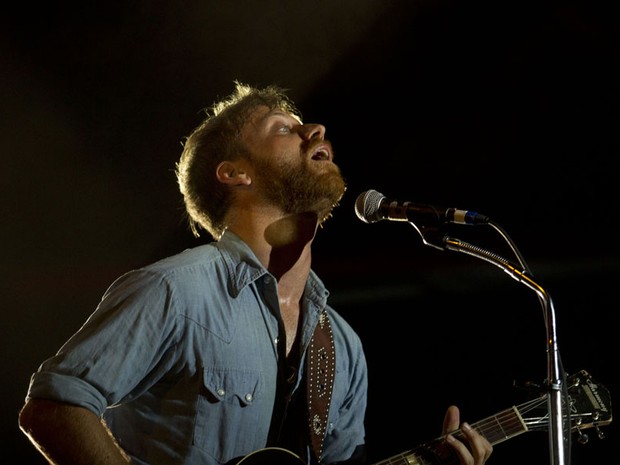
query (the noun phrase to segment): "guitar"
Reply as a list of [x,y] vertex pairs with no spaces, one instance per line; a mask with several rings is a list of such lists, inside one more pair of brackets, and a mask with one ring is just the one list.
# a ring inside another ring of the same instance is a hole
[[[599,428],[612,422],[611,401],[609,391],[603,386],[593,380],[587,371],[583,370],[567,378],[569,408],[570,432],[579,432],[579,442],[583,443],[587,442],[587,436],[581,431],[590,428],[595,428],[600,439],[605,436]],[[520,405],[509,408],[471,425],[476,431],[487,439],[491,444],[495,445],[529,431],[546,431],[549,424],[548,395],[545,394]],[[432,441],[405,452],[378,462],[374,465],[457,465],[458,461],[451,448],[444,446],[445,436],[440,436]],[[236,465],[299,465],[304,464],[303,460],[291,451],[276,447],[268,447],[251,453],[240,460]],[[456,439],[464,439],[461,429],[451,433]]]

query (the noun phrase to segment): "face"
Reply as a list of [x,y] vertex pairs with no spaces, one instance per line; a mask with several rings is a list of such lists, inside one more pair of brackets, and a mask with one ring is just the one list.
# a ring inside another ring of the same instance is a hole
[[322,125],[312,124],[303,124],[293,116],[278,110],[270,111],[264,106],[256,111],[252,120],[244,129],[243,136],[249,150],[254,170],[254,181],[264,197],[287,214],[311,212],[316,213],[320,221],[325,220],[344,193],[346,186],[339,169],[333,162],[333,152],[330,142],[324,139],[325,129]]

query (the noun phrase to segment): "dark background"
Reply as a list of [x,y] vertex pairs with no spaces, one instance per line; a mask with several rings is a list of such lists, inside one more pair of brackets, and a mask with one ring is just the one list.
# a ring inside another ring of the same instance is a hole
[[[483,212],[507,232],[554,303],[560,352],[568,374],[586,370],[614,396],[618,388],[616,353],[618,333],[617,280],[620,264],[615,223],[618,217],[617,168],[619,129],[618,17],[610,2],[582,1],[313,1],[95,2],[91,5],[22,4],[3,14],[0,35],[2,195],[2,375],[1,432],[18,465],[44,463],[16,425],[31,373],[83,323],[111,281],[123,272],[205,241],[190,236],[173,174],[183,137],[202,120],[201,109],[232,91],[234,79],[258,85],[276,83],[289,89],[308,122],[324,122],[349,187],[341,205],[316,239],[314,266],[332,291],[332,302],[360,333],[366,347],[371,379],[368,432],[372,460],[378,461],[432,439],[439,433],[444,410],[451,402],[461,406],[463,419],[473,423],[527,399],[522,383],[543,383],[547,365],[545,321],[537,295],[488,262],[466,255],[425,246],[416,230],[404,222],[362,223],[352,208],[359,193],[373,188],[392,198]],[[492,464],[550,464],[546,432],[530,432],[496,446]],[[600,441],[590,428],[590,443],[573,447],[574,465],[610,463],[619,434],[614,422],[601,429],[608,436]],[[453,226],[447,233],[513,260],[498,234],[487,226]]]

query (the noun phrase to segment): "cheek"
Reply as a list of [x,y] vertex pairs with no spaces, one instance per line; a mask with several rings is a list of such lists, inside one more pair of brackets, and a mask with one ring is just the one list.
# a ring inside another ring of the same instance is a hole
[[299,152],[288,151],[288,152],[280,151],[282,152],[274,152],[270,159],[268,160],[267,164],[271,167],[274,172],[295,172],[303,169],[307,169],[307,162],[300,156]]

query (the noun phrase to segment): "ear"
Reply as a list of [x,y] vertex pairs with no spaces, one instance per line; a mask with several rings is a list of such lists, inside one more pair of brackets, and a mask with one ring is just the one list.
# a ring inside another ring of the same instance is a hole
[[216,173],[217,179],[224,184],[235,185],[250,185],[252,181],[246,170],[240,165],[234,162],[228,161],[223,161],[217,166]]

